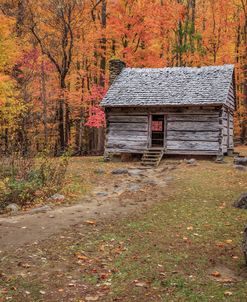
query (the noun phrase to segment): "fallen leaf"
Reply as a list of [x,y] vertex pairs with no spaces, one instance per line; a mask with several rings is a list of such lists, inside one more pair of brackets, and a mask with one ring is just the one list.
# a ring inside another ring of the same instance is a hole
[[103,290],[109,290],[110,289],[110,285],[112,284],[104,284],[100,286],[100,289]]
[[76,255],[79,260],[83,260],[84,261],[88,260],[88,257],[83,255],[77,254],[79,255]]
[[98,301],[99,297],[100,296],[88,296],[84,299],[87,301]]
[[213,272],[210,274],[214,277],[220,277],[221,276],[220,272],[216,271],[214,272]]
[[134,286],[141,287],[145,287],[147,284],[144,282],[138,282],[134,284],[136,285]]
[[99,250],[102,252],[106,251],[105,250],[105,245],[104,244],[100,246]]
[[225,247],[225,244],[221,242],[220,242],[216,244],[216,246],[221,248]]
[[144,287],[148,285],[146,284],[148,283],[144,282],[138,280],[134,280],[135,286],[140,287]]
[[100,279],[104,280],[108,278],[109,276],[109,274],[103,273],[101,274],[100,275]]
[[193,226],[189,226],[188,228],[187,226],[187,230],[193,230]]
[[230,239],[224,241],[228,244],[231,244],[232,242],[232,240]]
[[88,220],[84,222],[90,225],[95,225],[96,223],[97,222],[92,220]]

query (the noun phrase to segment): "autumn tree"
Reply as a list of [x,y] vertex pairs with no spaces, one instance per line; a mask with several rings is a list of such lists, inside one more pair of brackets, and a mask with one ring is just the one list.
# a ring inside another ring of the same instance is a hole
[[[109,74],[108,65],[109,60],[115,58],[124,60],[127,66],[138,67],[192,66],[215,65],[235,63],[238,105],[235,123],[236,136],[241,136],[242,142],[246,142],[247,130],[247,23],[246,0],[126,0],[45,0],[40,3],[29,0],[0,0],[1,19],[0,38],[0,96],[2,104],[8,104],[8,112],[13,113],[19,107],[15,104],[25,104],[25,114],[19,115],[16,143],[21,142],[26,153],[32,149],[37,152],[45,148],[53,149],[55,154],[60,154],[70,146],[77,155],[102,152],[104,139],[104,113],[100,106],[100,102],[107,91]],[[3,130],[1,143],[8,140],[6,134],[10,130]],[[9,124],[2,119],[3,124]]]
[[70,114],[68,101],[67,101],[65,96],[67,87],[66,79],[71,67],[73,58],[74,38],[76,27],[77,15],[81,10],[83,6],[83,3],[78,4],[78,1],[74,0],[49,0],[42,3],[42,7],[37,8],[30,4],[29,5],[29,14],[30,30],[40,47],[43,54],[46,55],[55,67],[59,78],[60,95],[59,99],[57,112],[59,125],[58,127],[59,137],[58,145],[61,152],[65,151],[68,147],[70,131]]
[[4,148],[5,152],[9,152],[12,148],[11,141],[15,132],[18,128],[18,121],[21,114],[25,109],[20,97],[15,79],[11,76],[15,63],[19,55],[18,47],[17,43],[16,38],[13,32],[13,28],[15,25],[14,19],[6,16],[0,11],[0,115],[1,119],[0,124],[0,131],[1,137],[4,141]]

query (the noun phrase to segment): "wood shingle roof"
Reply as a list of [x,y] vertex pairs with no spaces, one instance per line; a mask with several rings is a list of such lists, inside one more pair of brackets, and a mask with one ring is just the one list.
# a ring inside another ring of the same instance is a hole
[[160,106],[183,105],[211,105],[226,104],[229,89],[233,79],[234,65],[224,65],[222,66],[212,66],[196,68],[185,67],[163,68],[125,68],[115,80],[100,105],[106,107],[139,106]]

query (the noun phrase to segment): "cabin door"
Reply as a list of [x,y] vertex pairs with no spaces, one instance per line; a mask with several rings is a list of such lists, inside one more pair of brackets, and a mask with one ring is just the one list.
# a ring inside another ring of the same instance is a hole
[[164,146],[164,115],[152,115],[151,118],[151,147],[158,147],[163,148]]

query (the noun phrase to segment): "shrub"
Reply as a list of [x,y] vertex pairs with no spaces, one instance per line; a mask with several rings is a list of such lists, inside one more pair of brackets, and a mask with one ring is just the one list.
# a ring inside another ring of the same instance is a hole
[[15,203],[22,206],[32,203],[38,198],[46,198],[59,191],[61,188],[67,168],[68,162],[68,157],[64,156],[59,158],[51,158],[44,155],[34,158],[24,158],[17,155],[3,159],[0,163],[0,208],[4,208],[11,203]]

